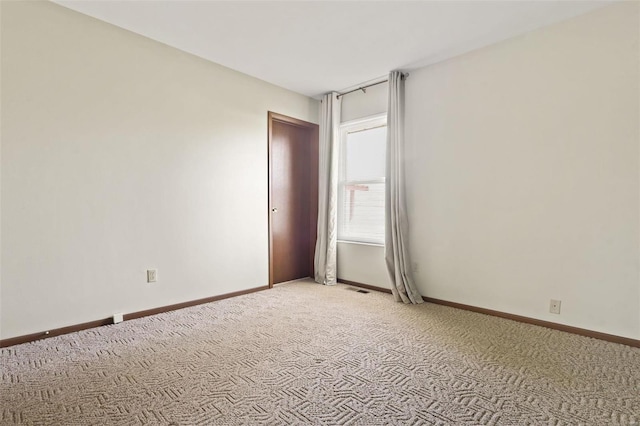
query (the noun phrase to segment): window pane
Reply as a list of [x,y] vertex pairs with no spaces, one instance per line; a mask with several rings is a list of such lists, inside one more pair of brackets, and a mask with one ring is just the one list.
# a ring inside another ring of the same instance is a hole
[[341,157],[338,218],[338,239],[345,241],[384,244],[385,224],[385,183],[386,133],[385,117],[376,117],[344,125],[341,132]]
[[385,186],[384,182],[376,182],[374,183],[346,183],[341,186],[342,196],[339,237],[344,240],[377,243],[384,243],[385,225]]
[[347,134],[346,147],[346,172],[345,181],[351,181],[373,180],[379,179],[385,176],[386,134],[386,126],[356,132]]

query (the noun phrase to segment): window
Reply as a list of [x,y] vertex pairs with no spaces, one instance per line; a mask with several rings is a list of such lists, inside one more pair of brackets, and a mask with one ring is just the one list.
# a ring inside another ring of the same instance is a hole
[[386,148],[386,115],[346,123],[341,126],[340,151],[340,163],[338,197],[338,239],[344,241],[384,244],[385,232],[385,170]]

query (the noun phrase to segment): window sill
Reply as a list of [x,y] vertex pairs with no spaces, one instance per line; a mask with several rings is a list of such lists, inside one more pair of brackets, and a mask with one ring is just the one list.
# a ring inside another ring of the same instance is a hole
[[337,243],[345,244],[362,245],[367,246],[380,247],[384,248],[385,246],[384,244],[378,243],[372,243],[362,242],[343,240],[337,240]]

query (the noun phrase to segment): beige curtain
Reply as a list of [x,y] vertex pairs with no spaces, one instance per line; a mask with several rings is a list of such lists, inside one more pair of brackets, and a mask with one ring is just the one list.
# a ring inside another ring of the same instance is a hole
[[314,262],[315,274],[315,282],[327,285],[335,285],[337,281],[337,209],[339,134],[341,102],[336,92],[325,94],[322,100],[319,133],[319,192],[317,237]]
[[411,273],[411,263],[409,255],[408,228],[408,223],[405,200],[404,167],[404,78],[402,72],[394,71],[389,74],[389,86],[387,132],[386,184],[385,239],[385,256],[387,267],[392,283],[392,292],[396,301],[418,304],[424,301],[415,286]]

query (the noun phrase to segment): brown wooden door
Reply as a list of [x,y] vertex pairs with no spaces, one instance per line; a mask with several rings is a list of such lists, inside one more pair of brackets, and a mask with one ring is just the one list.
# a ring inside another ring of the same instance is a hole
[[273,113],[269,113],[269,182],[270,198],[269,202],[270,234],[270,285],[306,277],[313,276],[313,261],[316,235],[318,184],[318,125]]

